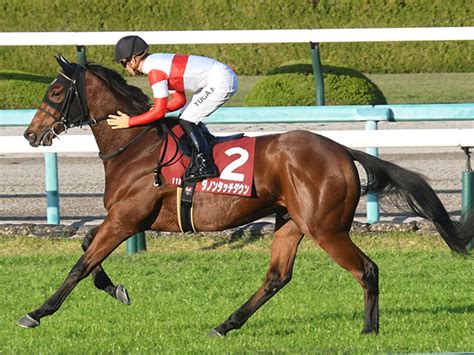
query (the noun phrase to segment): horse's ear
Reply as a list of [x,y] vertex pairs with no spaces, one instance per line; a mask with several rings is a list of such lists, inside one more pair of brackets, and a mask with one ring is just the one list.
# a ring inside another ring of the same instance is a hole
[[58,53],[55,57],[58,63],[61,67],[65,73],[71,73],[73,70],[73,66],[62,54]]

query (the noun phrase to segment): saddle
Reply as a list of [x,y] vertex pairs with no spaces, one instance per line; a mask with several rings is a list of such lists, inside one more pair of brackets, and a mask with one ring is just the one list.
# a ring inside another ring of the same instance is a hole
[[[201,131],[208,142],[211,152],[215,144],[234,140],[242,138],[244,135],[244,133],[240,133],[231,135],[223,136],[214,136],[202,122],[198,122],[197,126]],[[188,157],[192,157],[192,147],[185,134],[178,138],[173,131],[174,124],[173,126],[169,121],[164,123],[164,128],[167,133],[174,136],[177,139],[178,143],[179,150]]]
[[[228,194],[244,196],[250,196],[253,177],[253,152],[256,138],[244,137],[244,133],[218,137],[211,134],[204,124],[200,123],[197,126],[207,140],[217,166],[221,165],[222,176],[197,182],[185,182],[184,177],[193,160],[193,149],[187,137],[176,118],[165,118],[161,124],[164,140],[159,166],[154,170],[155,186],[162,186],[161,175],[170,183],[177,186],[177,206],[179,226],[183,232],[196,231],[192,218],[193,195],[196,190],[201,192]],[[237,169],[235,175],[247,176],[246,178],[238,181],[226,180],[223,172],[229,164],[228,159],[232,160],[232,156],[239,153],[229,154],[228,150],[235,146],[243,146],[246,154],[252,158],[246,158],[245,164],[234,163],[242,172]],[[222,152],[226,152],[227,156]]]

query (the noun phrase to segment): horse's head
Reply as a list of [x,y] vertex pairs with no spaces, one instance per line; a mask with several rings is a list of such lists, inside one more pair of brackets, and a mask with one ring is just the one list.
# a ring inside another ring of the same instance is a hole
[[49,86],[44,97],[40,107],[35,114],[30,124],[24,133],[24,137],[28,140],[31,146],[36,147],[40,145],[49,146],[52,144],[52,140],[59,134],[74,126],[81,125],[84,121],[88,120],[88,109],[85,92],[85,67],[79,64],[69,62],[63,56],[59,55],[56,58],[62,70]]

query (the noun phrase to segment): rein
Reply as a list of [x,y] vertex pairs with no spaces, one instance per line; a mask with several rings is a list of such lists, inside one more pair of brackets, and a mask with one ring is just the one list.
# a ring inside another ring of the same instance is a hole
[[[166,131],[165,138],[164,146],[162,150],[162,153],[160,157],[160,161],[159,168],[165,167],[171,165],[175,163],[174,159],[175,160],[179,152],[179,148],[178,139],[174,133],[166,124],[167,123],[163,123],[164,130]],[[176,149],[173,155],[167,162],[163,163],[162,162],[164,158],[166,151],[168,147],[168,139],[170,136],[174,140],[176,148]]]
[[[179,152],[178,139],[172,131],[164,121],[162,125],[164,132],[164,140],[158,166],[154,170],[154,186],[161,186],[162,182],[160,176],[162,168],[172,165],[177,162],[175,160]],[[168,140],[170,136],[171,136],[175,143],[176,149],[172,157],[168,161],[163,163],[164,158],[166,154],[168,147]]]
[[148,125],[150,126],[145,127],[142,131],[132,138],[132,140],[128,142],[128,143],[121,147],[116,151],[112,153],[104,154],[99,152],[99,158],[104,161],[113,159],[114,158],[126,151],[129,147],[140,140],[150,129],[155,127],[152,125]]
[[[175,160],[179,152],[178,139],[173,132],[169,128],[166,124],[166,122],[162,122],[164,123],[160,123],[163,127],[165,132],[163,146],[161,154],[159,159],[159,163],[158,167],[154,169],[155,175],[159,175],[163,167],[169,166],[175,163]],[[156,127],[156,124],[147,126],[140,132],[135,136],[126,144],[122,147],[112,153],[104,154],[99,152],[99,158],[104,161],[110,160],[116,157],[124,152],[132,145],[137,142],[148,132],[152,129]],[[168,146],[168,140],[170,136],[175,142],[176,149],[171,158],[167,161],[163,162]],[[102,118],[94,120],[96,123],[107,118],[108,117],[102,117]]]

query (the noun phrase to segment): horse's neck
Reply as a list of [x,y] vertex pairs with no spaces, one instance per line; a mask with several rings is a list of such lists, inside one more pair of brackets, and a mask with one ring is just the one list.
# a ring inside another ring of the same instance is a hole
[[117,111],[128,112],[133,109],[128,107],[124,99],[120,97],[109,88],[104,81],[99,79],[96,75],[87,74],[86,81],[89,89],[87,99],[91,119],[97,119],[99,122],[91,127],[101,155],[111,155],[118,152],[132,142],[132,145],[140,147],[144,145],[157,147],[162,140],[155,134],[152,142],[148,133],[145,138],[140,136],[137,142],[135,139],[145,127],[141,127],[124,129],[113,129],[107,123],[105,119],[108,115],[117,113]]
[[90,117],[92,119],[97,119],[98,123],[92,126],[91,125],[92,131],[101,154],[111,154],[117,151],[131,141],[143,128],[113,129],[107,123],[105,119],[109,114],[116,114],[118,110],[124,112],[128,112],[127,108],[111,91],[107,89],[105,85],[96,81],[96,85],[98,85],[97,91],[101,92],[99,101],[96,97],[88,97]]
[[98,123],[92,127],[92,131],[101,154],[111,154],[117,151],[131,141],[136,134],[138,134],[139,130],[138,128],[133,129],[113,129],[109,126],[105,120]]
[[107,123],[103,121],[92,127],[92,130],[101,155],[104,162],[112,160],[121,164],[124,159],[129,159],[129,154],[133,154],[135,162],[141,156],[146,156],[153,152],[158,156],[162,141],[160,135],[152,128],[141,127],[125,129],[111,129]]

